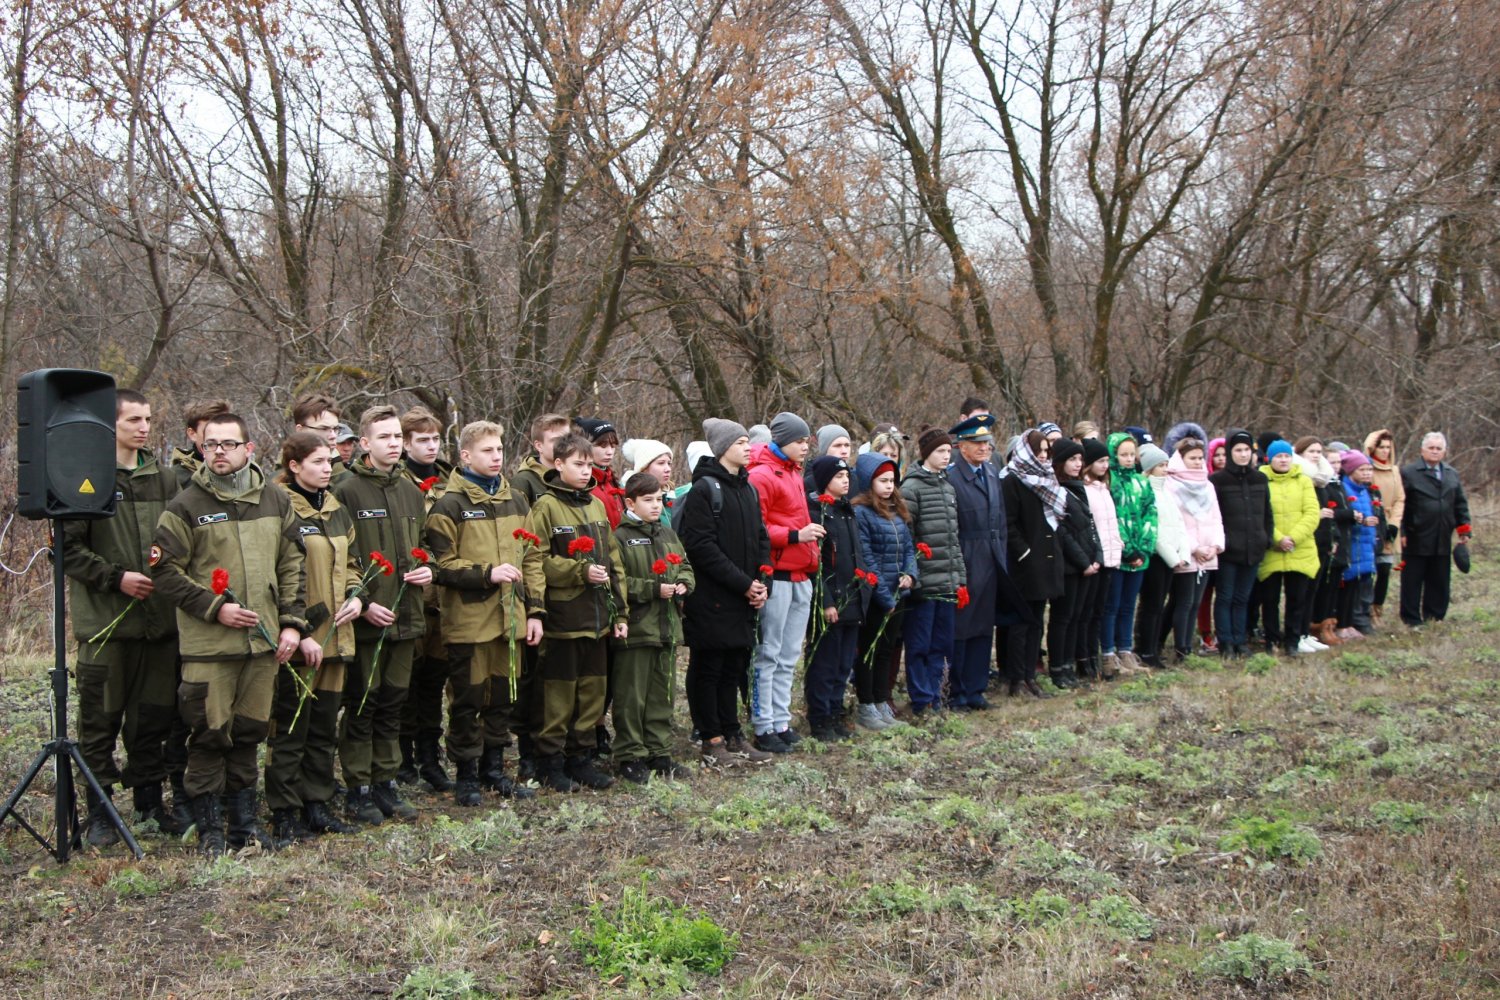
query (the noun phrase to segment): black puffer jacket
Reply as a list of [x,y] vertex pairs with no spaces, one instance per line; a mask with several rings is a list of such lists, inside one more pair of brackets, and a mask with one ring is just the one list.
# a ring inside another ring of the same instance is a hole
[[1216,490],[1224,526],[1225,548],[1220,560],[1242,565],[1259,565],[1270,545],[1274,527],[1268,482],[1254,465],[1236,466],[1232,463],[1209,477]]
[[1066,518],[1059,524],[1057,534],[1062,550],[1066,574],[1081,575],[1092,564],[1103,564],[1103,550],[1088,500],[1084,483],[1077,480],[1063,480],[1062,485],[1068,494]]
[[813,607],[812,616],[821,616],[823,608],[836,608],[840,625],[862,623],[872,589],[854,580],[855,569],[868,570],[861,548],[855,511],[847,498],[840,498],[830,505],[819,504],[817,492],[811,492],[808,499],[812,520],[824,526],[826,533],[820,547],[820,594],[816,595],[821,605]]
[[919,465],[909,470],[900,488],[912,518],[910,528],[914,543],[927,545],[931,551],[931,557],[919,556],[918,565],[920,573],[913,595],[921,598],[952,597],[967,581],[959,533],[959,523],[955,490],[945,473],[932,471],[924,466]]
[[684,600],[684,640],[691,649],[743,649],[755,646],[755,613],[744,594],[759,575],[759,567],[770,563],[770,542],[762,519],[759,497],[745,472],[731,473],[712,456],[705,456],[693,471],[693,486],[680,500],[672,520],[696,576],[696,589]]

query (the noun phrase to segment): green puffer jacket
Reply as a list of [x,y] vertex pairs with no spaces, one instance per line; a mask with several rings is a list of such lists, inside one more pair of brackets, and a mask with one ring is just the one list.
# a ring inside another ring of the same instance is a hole
[[[616,648],[657,647],[682,644],[681,599],[662,599],[659,587],[666,582],[686,584],[686,593],[691,593],[695,585],[695,577],[680,541],[667,525],[642,521],[627,513],[614,533],[624,570],[625,588],[630,605],[627,639],[611,639]],[[653,572],[653,565],[659,561],[665,563],[667,571],[664,575]],[[666,560],[669,553],[682,557],[682,563],[674,566]]]
[[[516,530],[528,528],[529,503],[503,479],[494,496],[456,470],[449,474],[444,493],[427,517],[423,541],[434,556],[445,641],[456,643],[482,643],[513,634],[521,642],[525,637],[525,616],[539,616],[544,586],[541,551],[515,537]],[[490,583],[491,569],[505,563],[521,568],[524,581],[519,585]]]
[[[236,496],[221,493],[206,465],[200,468],[187,488],[176,495],[162,515],[155,532],[152,571],[157,590],[176,606],[180,655],[183,660],[230,660],[274,652],[279,629],[291,626],[306,636],[304,558],[291,501],[284,491],[267,483],[259,467],[249,464],[249,486]],[[229,596],[216,594],[210,589],[215,569],[227,570],[230,591],[240,604],[258,615],[272,641],[269,646],[258,629],[228,628],[217,621],[216,615]]]
[[150,549],[157,522],[180,487],[174,469],[160,465],[152,453],[142,448],[136,468],[115,470],[116,514],[108,519],[63,521],[63,568],[71,583],[69,591],[75,636],[82,642],[102,630],[132,603],[142,606],[124,614],[110,638],[133,640],[156,640],[177,634],[176,615],[171,601],[157,591],[140,603],[122,593],[118,587],[126,571],[150,574]]
[[[1147,480],[1136,467],[1125,469],[1120,466],[1117,457],[1118,446],[1132,436],[1123,432],[1115,432],[1106,439],[1110,462],[1110,494],[1115,503],[1119,530],[1123,549],[1120,570],[1127,572],[1140,572],[1145,570],[1157,548],[1158,518],[1155,502],[1155,493]],[[1134,557],[1142,560],[1138,566],[1127,565]]]
[[931,558],[917,557],[920,575],[913,594],[922,598],[951,597],[968,582],[960,543],[955,490],[944,473],[935,472],[918,464],[909,470],[899,489],[913,518],[910,527],[914,543],[924,543],[931,548]]
[[[337,634],[331,638],[332,619],[357,585],[361,570],[355,551],[355,529],[351,516],[332,493],[325,491],[322,508],[316,510],[304,496],[278,483],[288,495],[296,522],[296,529],[304,551],[308,621],[319,621],[310,636],[322,644],[325,659],[351,660],[355,654],[355,638],[353,622],[347,622],[337,629]],[[300,649],[294,661],[302,662]]]
[[[403,575],[421,565],[411,552],[422,545],[422,531],[426,516],[424,496],[406,474],[401,463],[384,473],[375,470],[364,457],[352,466],[351,473],[330,486],[343,505],[348,508],[355,522],[358,558],[365,565],[371,552],[380,552],[396,566],[394,574],[376,576],[363,596],[366,606],[375,602],[398,613],[385,638],[389,642],[416,638],[425,634],[425,621],[423,587],[406,586],[399,609],[393,608]],[[354,625],[359,642],[377,642],[383,630],[361,616]]]
[[[530,530],[542,540],[545,589],[546,636],[558,638],[597,638],[607,633],[613,624],[628,622],[629,606],[624,587],[624,567],[603,505],[589,490],[571,490],[561,484],[557,471],[548,472],[545,479],[548,490],[530,510]],[[600,586],[587,583],[587,565],[597,563],[610,569],[610,584]],[[569,544],[586,536],[594,541],[594,551],[588,555],[568,554]],[[610,587],[614,606],[612,620],[604,586]]]
[[[1320,514],[1316,490],[1310,478],[1295,463],[1287,473],[1276,473],[1268,463],[1260,468],[1269,485],[1270,505],[1274,520],[1271,544],[1259,566],[1258,577],[1261,581],[1276,572],[1296,572],[1315,579],[1321,566],[1315,540]],[[1291,537],[1295,545],[1291,552],[1283,552],[1278,545],[1283,537]]]

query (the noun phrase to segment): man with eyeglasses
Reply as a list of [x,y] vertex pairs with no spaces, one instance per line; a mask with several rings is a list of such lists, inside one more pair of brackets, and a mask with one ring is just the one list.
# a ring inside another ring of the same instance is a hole
[[317,662],[321,651],[305,619],[304,559],[288,494],[272,486],[251,459],[254,450],[243,419],[227,412],[208,420],[198,443],[204,461],[187,487],[170,502],[157,524],[149,558],[154,586],[175,606],[183,671],[177,707],[190,729],[185,785],[199,832],[200,852],[212,858],[227,848],[220,795],[228,798],[228,847],[237,849],[255,841],[268,849],[272,842],[257,816],[258,745],[267,738],[276,671],[300,646],[305,662]]
[[[339,454],[339,434],[341,426],[341,413],[333,399],[322,394],[310,394],[297,398],[292,407],[292,416],[294,423],[294,431],[307,431],[326,438],[330,446]],[[342,462],[335,461],[330,486],[349,474],[349,467]]]

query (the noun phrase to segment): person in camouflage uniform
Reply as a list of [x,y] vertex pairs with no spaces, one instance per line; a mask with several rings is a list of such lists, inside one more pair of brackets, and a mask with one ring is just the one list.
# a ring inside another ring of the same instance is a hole
[[175,605],[183,669],[178,694],[179,709],[190,730],[185,786],[192,802],[201,851],[211,856],[224,852],[226,844],[220,795],[227,795],[229,807],[228,845],[236,848],[252,842],[272,844],[256,816],[257,749],[267,737],[276,670],[299,650],[311,657],[318,647],[306,637],[304,563],[291,504],[285,493],[267,483],[261,470],[249,460],[253,451],[244,421],[231,413],[208,420],[200,446],[206,459],[187,487],[172,499],[158,522],[150,557],[154,584],[163,597]]
[[[136,391],[117,390],[115,515],[109,519],[64,521],[64,570],[69,578],[75,635],[78,641],[79,743],[83,757],[108,795],[116,783],[132,789],[138,821],[154,820],[163,832],[177,834],[187,829],[163,808],[162,783],[167,774],[165,751],[175,715],[178,675],[176,618],[170,602],[157,592],[150,576],[149,552],[156,523],[178,489],[175,475],[147,448],[152,420],[150,403]],[[85,840],[99,848],[115,843],[119,837],[92,789]],[[115,760],[115,746],[122,733],[127,763],[122,772]]]

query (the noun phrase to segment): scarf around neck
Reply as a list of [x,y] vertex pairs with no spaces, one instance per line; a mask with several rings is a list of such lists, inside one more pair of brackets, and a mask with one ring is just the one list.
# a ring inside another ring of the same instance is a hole
[[1057,479],[1053,467],[1040,462],[1023,434],[1014,445],[1011,458],[1006,467],[1009,474],[1015,476],[1042,500],[1044,515],[1049,526],[1055,529],[1066,512],[1066,492]]
[[1168,463],[1168,474],[1171,480],[1174,495],[1183,512],[1197,520],[1209,511],[1215,500],[1214,490],[1208,479],[1207,469],[1188,469],[1181,455],[1174,453]]

